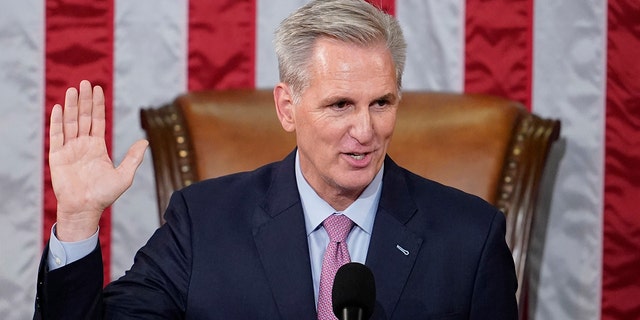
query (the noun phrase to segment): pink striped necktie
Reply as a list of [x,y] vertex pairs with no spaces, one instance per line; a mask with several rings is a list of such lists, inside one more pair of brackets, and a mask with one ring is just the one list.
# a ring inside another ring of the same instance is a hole
[[329,236],[330,241],[325,252],[323,260],[320,280],[318,304],[318,320],[333,320],[337,319],[333,313],[332,306],[332,289],[335,276],[338,269],[343,265],[351,261],[347,246],[345,241],[354,223],[347,217],[343,215],[337,215],[333,214],[323,221],[323,225]]

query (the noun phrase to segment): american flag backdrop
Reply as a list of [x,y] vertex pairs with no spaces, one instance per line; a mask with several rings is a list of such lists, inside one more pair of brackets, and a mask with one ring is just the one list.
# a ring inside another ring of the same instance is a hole
[[[640,198],[640,1],[631,0],[371,0],[399,19],[409,44],[404,89],[492,93],[520,101],[537,114],[562,120],[562,140],[553,148],[558,161],[557,172],[548,178],[544,191],[548,196],[548,217],[538,220],[533,242],[531,286],[528,297],[529,319],[640,319],[640,212],[636,207]],[[85,78],[104,87],[108,104],[108,142],[114,161],[119,162],[131,143],[144,136],[139,124],[138,112],[141,106],[159,105],[188,90],[235,88],[270,88],[277,82],[277,65],[271,42],[276,25],[289,13],[307,1],[300,0],[0,0],[0,319],[29,319],[32,313],[38,263],[55,217],[55,200],[50,184],[47,164],[48,116],[53,104],[63,102],[64,90]],[[151,159],[148,153],[131,189],[103,216],[101,231],[106,276],[112,280],[125,273],[135,253],[158,225]]]

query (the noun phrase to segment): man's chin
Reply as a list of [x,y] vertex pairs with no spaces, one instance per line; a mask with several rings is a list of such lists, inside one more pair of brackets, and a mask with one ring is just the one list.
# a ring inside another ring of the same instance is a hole
[[372,181],[376,174],[372,174],[368,171],[365,172],[352,172],[348,175],[344,176],[344,177],[340,186],[346,191],[361,193]]

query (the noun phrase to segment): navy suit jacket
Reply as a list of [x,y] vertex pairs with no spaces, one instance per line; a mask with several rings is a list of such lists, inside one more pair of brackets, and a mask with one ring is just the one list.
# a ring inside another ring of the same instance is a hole
[[[157,230],[146,245],[137,252],[131,271],[102,290],[102,267],[99,247],[87,257],[54,271],[46,272],[46,249],[39,276],[35,318],[52,319],[106,318],[111,319],[135,318],[148,319],[316,319],[316,313],[308,247],[301,203],[295,180],[294,152],[282,161],[255,170],[200,182],[174,193],[165,215],[167,223]],[[374,273],[377,295],[373,319],[517,319],[516,289],[517,283],[511,254],[505,242],[505,220],[502,213],[479,198],[425,179],[399,167],[386,157],[382,192],[372,233],[366,264]]]

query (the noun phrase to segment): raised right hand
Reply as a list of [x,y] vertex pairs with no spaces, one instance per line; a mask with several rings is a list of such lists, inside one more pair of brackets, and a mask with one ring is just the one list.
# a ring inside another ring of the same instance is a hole
[[84,79],[80,84],[79,91],[72,87],[66,90],[64,109],[58,103],[53,107],[50,122],[49,164],[53,188],[57,201],[57,215],[56,236],[62,241],[77,241],[85,239],[92,235],[97,229],[100,217],[104,209],[110,205],[131,186],[135,172],[142,161],[145,149],[149,143],[145,140],[139,140],[131,146],[120,165],[115,167],[109,156],[105,141],[105,100],[102,88],[96,85],[92,90],[90,82]]

